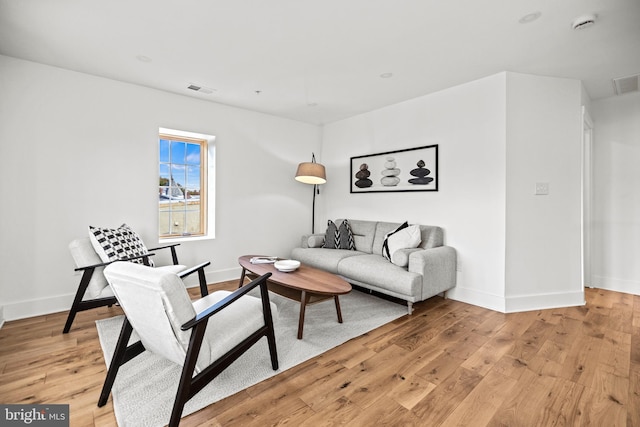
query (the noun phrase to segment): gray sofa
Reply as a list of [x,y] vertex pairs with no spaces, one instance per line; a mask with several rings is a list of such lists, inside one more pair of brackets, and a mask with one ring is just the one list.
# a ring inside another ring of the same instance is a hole
[[[302,235],[301,246],[292,250],[291,258],[311,266],[339,275],[350,283],[407,301],[409,315],[411,314],[413,303],[425,300],[454,287],[456,283],[456,251],[451,247],[443,245],[443,231],[441,227],[420,225],[420,229],[422,241],[417,248],[399,250],[394,254],[393,263],[381,256],[385,235],[402,224],[396,223],[348,219],[356,250],[321,248],[325,234]],[[343,220],[336,220],[335,224],[340,224]]]

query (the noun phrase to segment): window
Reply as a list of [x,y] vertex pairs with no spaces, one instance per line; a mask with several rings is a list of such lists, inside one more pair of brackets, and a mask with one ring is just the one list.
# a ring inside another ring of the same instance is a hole
[[207,234],[207,158],[208,151],[206,138],[196,138],[164,133],[160,133],[159,138],[159,238],[169,238],[195,236],[202,236]]

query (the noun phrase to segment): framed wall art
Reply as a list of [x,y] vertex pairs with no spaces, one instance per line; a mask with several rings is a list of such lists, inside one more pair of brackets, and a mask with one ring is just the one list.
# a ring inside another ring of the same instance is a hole
[[350,193],[356,193],[424,191],[438,191],[438,144],[427,146],[352,157],[350,163]]

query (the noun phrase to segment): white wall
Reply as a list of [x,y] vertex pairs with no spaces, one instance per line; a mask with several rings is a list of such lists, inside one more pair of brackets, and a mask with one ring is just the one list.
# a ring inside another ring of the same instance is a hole
[[[501,311],[514,311],[584,303],[580,277],[580,120],[582,88],[579,81],[504,73],[492,76],[325,126],[322,157],[327,167],[328,182],[323,188],[321,222],[341,217],[441,225],[445,231],[445,243],[457,249],[459,263],[458,285],[447,293],[448,297]],[[439,144],[439,192],[349,194],[349,157],[420,146]],[[532,195],[536,181],[550,182],[552,194],[537,199]]]
[[594,204],[593,208],[594,224],[592,261],[593,286],[640,295],[640,92],[593,101],[591,111],[594,124]]
[[[324,185],[321,197],[323,209],[319,224],[340,217],[417,223],[442,226],[445,231],[445,243],[457,249],[459,266],[457,287],[447,294],[452,298],[503,311],[504,306],[505,176],[505,72],[493,76],[384,108],[325,126],[324,132],[322,158],[327,168],[328,183]],[[421,146],[439,144],[439,192],[390,193],[368,193],[350,194],[350,157]]]
[[320,151],[321,133],[319,127],[289,120],[6,57],[0,56],[0,211],[0,308],[4,305],[4,317],[8,320],[68,309],[79,280],[66,246],[72,239],[87,235],[87,225],[118,226],[125,221],[140,233],[149,247],[157,244],[157,134],[159,126],[216,135],[216,239],[185,243],[178,248],[181,263],[190,265],[207,260],[213,261],[207,275],[210,282],[238,277],[237,257],[242,254],[257,253],[285,256],[309,227],[311,212],[309,187],[292,179],[297,163]]
[[[506,286],[507,312],[584,304],[581,270],[581,142],[582,120],[581,110],[582,84],[576,80],[507,73],[507,141]],[[549,183],[549,195],[535,195],[536,183]]]

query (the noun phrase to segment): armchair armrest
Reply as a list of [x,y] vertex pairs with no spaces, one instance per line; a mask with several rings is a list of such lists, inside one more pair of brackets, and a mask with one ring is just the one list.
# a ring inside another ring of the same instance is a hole
[[198,273],[199,283],[201,295],[203,297],[208,295],[208,291],[204,268],[210,265],[210,262],[205,262],[190,268],[179,273],[178,276],[182,279],[196,272]]
[[171,250],[172,261],[174,265],[178,265],[179,264],[177,255],[175,247],[181,244],[179,243],[173,243],[175,244],[171,244],[154,248],[150,248],[149,251],[155,251],[163,249],[167,249],[167,248]]
[[457,256],[454,248],[447,246],[438,247],[412,252],[409,256],[409,260],[408,271],[418,273],[423,276],[423,300],[452,288],[456,285],[457,273],[456,274]]
[[141,258],[145,261],[145,265],[148,265],[148,260],[143,259],[155,255],[155,253],[147,253],[140,255],[117,259],[117,260],[100,263],[87,266],[79,267],[75,268],[74,271],[81,271],[92,270],[99,267],[103,267],[117,261],[130,261]]
[[[251,281],[250,283],[236,290],[225,298],[197,314],[193,319],[182,325],[181,329],[185,331],[195,327],[200,323],[208,321],[209,317],[219,312],[258,286],[262,287],[260,292],[263,302],[263,310],[265,307],[265,298],[267,298],[266,308],[269,306],[268,301],[267,289],[266,284],[267,280],[271,275],[271,273],[267,273]],[[271,317],[270,309],[269,311],[268,316]]]

